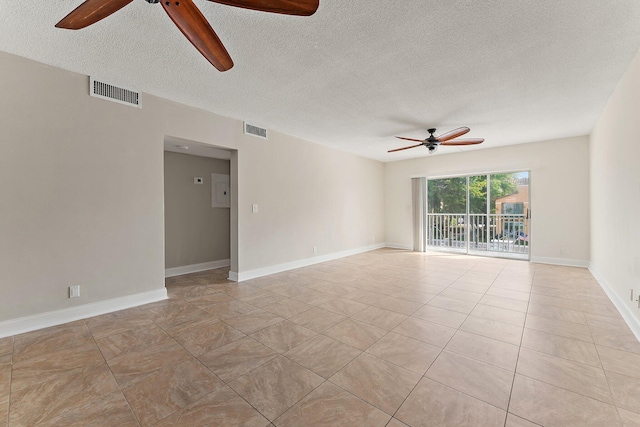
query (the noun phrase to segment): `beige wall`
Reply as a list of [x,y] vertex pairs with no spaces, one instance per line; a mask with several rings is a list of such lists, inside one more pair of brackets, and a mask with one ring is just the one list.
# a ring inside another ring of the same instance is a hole
[[[466,152],[433,156],[385,164],[385,220],[386,242],[403,247],[412,247],[411,176],[445,176],[508,171],[530,171],[531,213],[531,259],[537,261],[587,266],[589,258],[589,153],[588,136]],[[562,206],[571,207],[571,214]]]
[[[296,138],[271,132],[269,136],[278,139],[278,144],[248,136],[239,145],[239,168],[241,172],[239,202],[240,241],[245,243],[240,250],[240,270],[246,271],[286,263],[292,260],[310,258],[384,242],[383,208],[384,167],[382,163],[335,151],[319,145],[307,144]],[[252,213],[252,204],[258,204],[259,213]],[[312,253],[315,245],[318,252]]]
[[[383,241],[383,199],[384,166],[378,163],[270,131],[269,141],[242,135],[242,122],[144,94],[142,110],[88,96],[88,76],[75,74],[0,52],[0,218],[0,321],[161,289],[164,285],[163,142],[166,135],[234,150],[231,162],[232,185],[238,190],[232,199],[231,221],[239,231],[231,239],[231,257],[240,272],[311,257],[314,244],[320,254],[352,250]],[[72,284],[82,285],[82,298],[67,299],[67,287]],[[251,203],[259,203],[260,213],[251,214]]]
[[[165,268],[171,268],[230,259],[230,208],[212,208],[211,173],[230,175],[230,161],[226,160],[202,157],[170,152],[164,152],[164,185]],[[194,184],[194,177],[203,178],[203,184]]]
[[640,53],[631,65],[612,96],[591,135],[590,147],[591,151],[591,256],[592,270],[605,286],[614,292],[614,299],[625,316],[634,318],[636,335],[640,336],[640,312],[637,301],[630,301],[630,289],[633,287],[636,300],[640,291],[640,141],[638,129],[640,106]]

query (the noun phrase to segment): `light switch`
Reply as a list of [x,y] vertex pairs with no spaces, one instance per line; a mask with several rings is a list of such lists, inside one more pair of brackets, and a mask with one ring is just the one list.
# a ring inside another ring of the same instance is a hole
[[252,207],[252,212],[254,213],[258,213],[258,204],[253,204]]

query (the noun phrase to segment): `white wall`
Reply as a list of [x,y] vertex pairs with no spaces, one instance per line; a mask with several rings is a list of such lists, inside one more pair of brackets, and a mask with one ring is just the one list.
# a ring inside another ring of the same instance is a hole
[[588,138],[586,136],[450,154],[438,155],[385,164],[385,221],[386,243],[403,247],[412,247],[411,194],[410,177],[415,176],[444,176],[506,171],[530,171],[531,213],[531,257],[534,261],[587,266],[590,257],[589,246],[589,149]]
[[[0,52],[0,219],[0,335],[3,321],[86,305],[148,292],[155,294],[164,289],[163,144],[166,135],[234,150],[231,163],[232,184],[237,190],[238,219],[230,219],[239,231],[230,241],[239,273],[276,264],[291,263],[312,256],[312,245],[318,246],[318,254],[355,250],[375,242],[383,243],[383,164],[273,132],[267,141],[242,135],[242,122],[144,94],[142,110],[89,97],[87,76],[75,74]],[[82,298],[67,299],[67,287],[72,284],[82,285]],[[251,214],[252,202],[261,205],[259,214]]]
[[633,288],[636,301],[640,290],[640,140],[639,136],[640,92],[640,53],[634,60],[609,101],[603,113],[592,132],[590,142],[591,156],[591,270],[609,292],[609,295],[630,324],[635,329],[636,335],[640,337],[640,312],[637,302],[630,300],[630,289]]

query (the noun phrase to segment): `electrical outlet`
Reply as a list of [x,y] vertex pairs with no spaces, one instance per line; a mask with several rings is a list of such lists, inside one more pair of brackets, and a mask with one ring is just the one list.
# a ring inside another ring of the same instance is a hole
[[257,213],[259,212],[258,205],[259,204],[253,204],[252,207],[252,211],[253,213]]
[[74,285],[69,287],[69,298],[79,298],[80,296],[80,285]]
[[194,184],[203,184],[203,178],[199,177],[194,177]]

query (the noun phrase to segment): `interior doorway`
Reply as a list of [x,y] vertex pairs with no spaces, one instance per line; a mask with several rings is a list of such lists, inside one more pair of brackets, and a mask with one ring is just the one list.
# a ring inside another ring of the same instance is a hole
[[165,277],[169,277],[229,266],[229,278],[237,277],[237,151],[224,149],[207,144],[171,137],[165,137],[164,148],[164,216],[165,238]]
[[530,260],[531,229],[530,224],[530,174],[526,171],[485,174],[426,179],[425,233],[426,247],[430,249],[454,251],[468,254],[497,256]]

